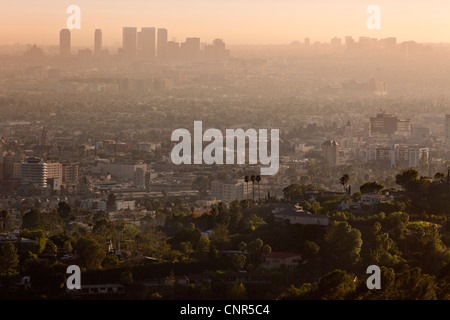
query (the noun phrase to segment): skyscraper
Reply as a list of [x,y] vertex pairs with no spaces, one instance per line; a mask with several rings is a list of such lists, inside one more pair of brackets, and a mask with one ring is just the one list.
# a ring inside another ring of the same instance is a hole
[[190,37],[192,38],[186,38],[186,41],[181,45],[183,57],[186,59],[191,60],[195,60],[198,58],[200,50],[200,38]]
[[212,45],[206,45],[205,48],[205,57],[208,59],[221,59],[228,58],[229,56],[229,50],[227,50],[224,41],[221,39],[214,39]]
[[101,53],[102,49],[102,30],[100,29],[96,29],[94,35],[94,53],[95,55],[99,55]]
[[27,185],[31,187],[41,188],[45,188],[47,185],[47,164],[38,158],[29,158],[24,162],[22,162],[21,167],[22,176],[21,179],[21,185]]
[[180,50],[180,45],[178,42],[174,41],[169,41],[167,45],[167,55],[168,59],[173,60],[175,60],[179,58]]
[[139,33],[138,35],[138,39],[139,57],[145,60],[150,60],[154,59],[155,55],[156,39],[155,28],[151,27],[143,27]]
[[326,140],[322,145],[322,155],[330,167],[334,167],[339,165],[340,163],[339,152],[340,150],[339,143],[333,140]]
[[137,28],[135,27],[123,27],[123,38],[122,47],[124,56],[128,59],[132,59],[136,58],[137,46]]
[[397,117],[385,112],[386,111],[382,111],[375,116],[377,117],[370,117],[370,126],[371,134],[375,134],[378,133],[391,135],[397,131],[398,127],[398,119]]
[[62,29],[60,32],[60,55],[62,56],[66,56],[70,55],[71,51],[71,39],[70,30],[68,29]]
[[167,50],[168,34],[167,29],[162,28],[158,28],[157,35],[157,57],[161,59],[165,59],[167,56]]

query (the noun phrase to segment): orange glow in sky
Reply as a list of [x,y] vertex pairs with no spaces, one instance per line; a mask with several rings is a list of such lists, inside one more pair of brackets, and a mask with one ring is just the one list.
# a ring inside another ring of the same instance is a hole
[[[81,9],[81,30],[72,30],[72,45],[77,46],[92,46],[94,29],[102,29],[104,45],[121,44],[122,26],[167,28],[169,33],[169,40],[176,39],[183,42],[186,37],[199,36],[202,42],[210,42],[215,38],[222,38],[228,44],[286,44],[296,40],[301,41],[307,36],[313,41],[327,41],[336,36],[342,38],[349,35],[357,39],[360,35],[378,38],[395,36],[400,41],[414,40],[420,42],[450,42],[450,0],[409,1],[373,0],[317,0],[313,1],[299,0],[113,0],[0,0],[0,44],[33,43],[40,45],[57,45],[59,40],[59,30],[66,27],[67,14],[66,10],[69,5],[78,5]],[[366,21],[369,16],[366,12],[367,7],[374,4],[381,8],[381,30],[369,30],[366,25]]]

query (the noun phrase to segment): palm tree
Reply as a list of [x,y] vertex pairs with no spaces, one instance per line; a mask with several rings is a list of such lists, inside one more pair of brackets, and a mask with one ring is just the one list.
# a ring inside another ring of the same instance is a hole
[[244,179],[247,185],[247,200],[248,198],[248,188],[249,178],[250,180],[249,176],[246,175]]
[[346,188],[345,187],[350,178],[348,174],[344,174],[340,179],[340,184],[342,184],[344,189],[345,192],[346,190]]
[[254,202],[254,184],[256,179],[255,175],[252,175],[250,178],[250,179],[252,183],[253,200],[253,204]]
[[259,201],[261,200],[260,195],[260,183],[261,179],[260,175],[257,175],[255,178],[255,179],[258,184],[258,193]]

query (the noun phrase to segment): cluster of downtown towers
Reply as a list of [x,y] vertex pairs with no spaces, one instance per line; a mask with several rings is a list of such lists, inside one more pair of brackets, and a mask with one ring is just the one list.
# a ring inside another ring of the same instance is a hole
[[[155,58],[164,59],[170,57],[172,52],[182,51],[182,54],[188,58],[195,58],[200,49],[200,38],[195,37],[187,38],[185,42],[180,44],[174,41],[168,41],[168,32],[166,28],[142,27],[140,32],[136,27],[123,27],[122,42],[122,46],[118,51],[118,55],[124,58],[131,60],[137,58],[145,60],[151,60]],[[69,56],[71,53],[71,33],[69,29],[62,29],[60,32],[60,56]],[[214,56],[220,56],[225,57],[230,53],[225,48],[225,43],[220,39],[215,39],[212,46],[211,46]],[[102,52],[102,29],[96,29],[94,33],[94,54],[99,56]]]
[[[156,35],[156,29],[152,27],[144,27],[138,32],[136,27],[124,27],[123,29],[122,48],[119,49],[119,53],[130,58],[135,58],[138,54],[150,59],[155,57],[155,55],[162,58],[167,55],[168,34],[167,29],[159,28],[157,30],[157,38]],[[71,33],[69,29],[62,29],[60,32],[60,56],[66,56],[71,54]],[[102,29],[96,29],[94,35],[94,54],[99,55],[102,50]]]

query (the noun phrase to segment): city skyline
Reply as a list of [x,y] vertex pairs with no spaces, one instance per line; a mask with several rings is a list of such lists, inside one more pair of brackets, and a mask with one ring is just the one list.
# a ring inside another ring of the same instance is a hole
[[[414,40],[420,42],[450,42],[450,35],[442,31],[450,29],[450,24],[445,13],[450,11],[450,4],[438,0],[439,6],[428,6],[417,1],[394,4],[384,0],[378,2],[381,12],[381,30],[369,30],[365,24],[369,15],[365,11],[370,4],[347,0],[336,3],[327,3],[320,1],[314,3],[302,3],[287,0],[275,3],[268,1],[260,1],[257,8],[253,2],[241,3],[234,1],[209,3],[202,0],[191,1],[187,3],[174,0],[168,1],[108,1],[90,1],[80,0],[77,4],[81,10],[81,29],[73,31],[73,46],[85,46],[91,43],[92,30],[103,29],[103,45],[110,46],[120,42],[120,28],[127,25],[138,25],[158,28],[161,26],[170,30],[169,39],[197,36],[204,39],[224,38],[232,45],[245,44],[285,44],[308,36],[314,41],[326,41],[334,36],[342,38],[348,35],[366,36],[380,38],[395,36],[401,41]],[[15,31],[4,33],[0,36],[0,44],[31,43],[42,45],[53,45],[58,42],[53,30],[66,28],[66,21],[69,16],[66,12],[67,7],[73,3],[65,1],[44,0],[38,9],[28,1],[4,4],[0,14],[1,28]]]

